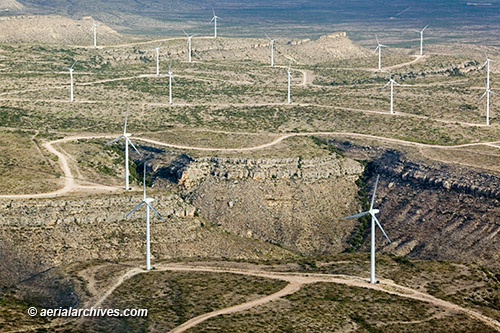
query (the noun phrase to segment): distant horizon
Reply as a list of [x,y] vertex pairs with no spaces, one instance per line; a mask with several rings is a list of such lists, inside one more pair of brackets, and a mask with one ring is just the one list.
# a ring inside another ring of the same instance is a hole
[[[330,2],[315,0],[290,1],[276,0],[271,4],[261,0],[251,2],[236,0],[210,1],[186,1],[182,5],[169,1],[116,1],[111,4],[101,0],[93,0],[83,3],[72,3],[66,0],[58,1],[48,0],[35,4],[22,0],[18,0],[25,8],[18,14],[60,15],[77,19],[90,15],[121,33],[133,35],[180,35],[183,29],[188,29],[195,33],[201,33],[211,28],[212,7],[220,18],[218,22],[221,36],[236,37],[258,37],[267,32],[285,37],[314,38],[324,34],[346,30],[354,40],[363,40],[367,37],[362,35],[392,31],[403,31],[430,24],[429,34],[433,35],[433,30],[447,31],[447,35],[441,38],[460,40],[463,36],[453,36],[453,32],[466,32],[475,39],[482,39],[484,34],[491,35],[484,38],[499,44],[495,37],[500,29],[500,0],[484,1],[434,1],[430,0],[416,1],[389,1],[385,0],[365,1],[354,0]],[[16,15],[16,11],[2,11],[0,16]]]

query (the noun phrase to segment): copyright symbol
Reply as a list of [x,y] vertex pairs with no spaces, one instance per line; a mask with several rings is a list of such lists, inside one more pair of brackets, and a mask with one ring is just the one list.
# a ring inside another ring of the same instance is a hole
[[37,309],[34,307],[30,307],[28,310],[28,315],[32,317],[36,316],[37,314]]

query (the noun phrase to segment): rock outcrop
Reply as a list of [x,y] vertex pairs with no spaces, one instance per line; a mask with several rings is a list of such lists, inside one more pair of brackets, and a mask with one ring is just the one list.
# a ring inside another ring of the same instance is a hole
[[339,177],[356,178],[362,173],[363,169],[361,165],[353,160],[334,157],[307,159],[296,158],[276,159],[253,159],[209,157],[196,159],[189,158],[187,155],[183,155],[166,167],[158,167],[158,171],[164,174],[169,175],[176,180],[178,184],[187,188],[191,188],[201,182],[209,175],[222,180],[237,180],[250,179],[255,180],[278,179],[301,179],[308,182],[313,182],[320,179],[327,179],[333,177]]
[[[99,223],[106,223],[122,221],[127,211],[133,209],[141,199],[138,195],[115,195],[110,197],[70,198],[63,200],[35,200],[37,199],[23,201],[11,200],[6,200],[0,201],[0,223],[4,226],[50,226],[72,222],[80,224]],[[182,200],[179,196],[173,194],[171,195],[156,195],[154,205],[164,216],[189,217],[194,217],[196,208]],[[123,210],[116,210],[116,207],[123,207]]]
[[405,156],[394,151],[387,151],[381,158],[375,162],[375,166],[378,172],[400,178],[405,181],[412,181],[427,186],[431,186],[441,188],[448,191],[452,191],[490,198],[500,199],[500,177],[467,169],[452,167],[443,164],[431,166],[420,162],[408,160]]

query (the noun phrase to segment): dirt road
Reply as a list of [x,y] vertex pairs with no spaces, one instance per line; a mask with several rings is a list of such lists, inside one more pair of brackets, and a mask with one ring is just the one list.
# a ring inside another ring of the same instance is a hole
[[[381,291],[396,296],[416,300],[434,305],[456,313],[462,313],[472,318],[476,319],[493,328],[500,330],[500,322],[492,318],[486,316],[478,312],[438,298],[411,288],[399,285],[390,280],[382,280],[377,284],[371,284],[366,280],[362,278],[354,276],[312,273],[295,273],[279,272],[225,268],[221,268],[206,266],[191,266],[187,264],[160,264],[156,266],[156,271],[206,272],[217,273],[229,273],[283,280],[289,282],[286,287],[275,293],[248,302],[200,315],[189,320],[175,328],[171,332],[183,332],[195,326],[200,323],[216,316],[233,313],[246,310],[297,292],[304,284],[319,283],[333,283]],[[125,281],[130,278],[140,273],[147,272],[138,268],[133,268],[124,273],[111,288],[104,293],[93,306],[96,307],[101,305],[111,293]]]
[[[289,138],[301,136],[324,135],[370,139],[403,145],[423,148],[452,149],[477,146],[487,146],[500,148],[500,141],[474,143],[449,146],[437,145],[433,145],[398,139],[384,137],[366,134],[347,132],[299,132],[297,133],[289,133],[281,135],[272,141],[264,144],[250,147],[240,148],[219,148],[201,147],[173,144],[163,142],[151,139],[139,137],[135,137],[135,140],[166,147],[184,150],[190,150],[220,152],[244,152],[260,150],[274,146]],[[77,136],[72,136],[44,143],[43,146],[51,153],[58,157],[58,163],[64,174],[64,184],[63,188],[52,192],[33,194],[5,195],[0,195],[0,199],[18,199],[41,198],[48,198],[60,196],[73,191],[82,190],[98,192],[98,191],[105,192],[114,191],[118,189],[117,187],[96,184],[91,186],[76,183],[68,161],[68,157],[54,148],[53,145],[66,142],[89,139],[110,139],[118,136],[119,134],[113,135]],[[255,135],[255,133],[246,133],[238,132],[242,134]],[[231,132],[218,131],[218,132],[231,134]]]

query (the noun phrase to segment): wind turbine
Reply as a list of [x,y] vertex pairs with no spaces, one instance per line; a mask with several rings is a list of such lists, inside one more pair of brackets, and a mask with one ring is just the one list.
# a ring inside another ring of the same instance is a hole
[[291,64],[289,64],[289,66],[287,70],[288,78],[288,104],[291,104],[291,95],[290,91],[291,85],[291,77],[292,79],[291,70]]
[[415,32],[420,33],[420,56],[423,56],[423,34],[425,30],[426,29],[427,29],[429,25],[427,25],[421,30],[414,30]]
[[220,17],[216,16],[214,9],[213,10],[213,17],[210,22],[214,22],[214,38],[217,38],[217,19]]
[[77,61],[75,61],[72,65],[72,66],[68,68],[69,67],[65,67],[63,68],[69,70],[70,76],[70,101],[72,102],[74,101],[73,82],[73,73],[74,69],[73,68]]
[[95,50],[97,47],[97,42],[96,31],[98,23],[97,25],[92,17],[92,22],[93,38],[93,45]]
[[153,47],[151,48],[155,49],[156,53],[156,74],[157,76],[161,75],[159,73],[159,53],[160,47],[163,43],[164,42],[160,43],[157,47]]
[[491,93],[497,95],[497,93],[491,90],[490,87],[490,63],[495,61],[490,58],[489,59],[485,51],[484,55],[485,54],[486,61],[483,65],[482,68],[486,67],[487,69],[487,78],[485,82],[485,86],[486,90],[484,94],[482,95],[480,99],[484,98],[485,95],[487,97],[486,106],[486,125],[490,125],[489,116],[490,92]]
[[190,35],[192,36],[188,35],[184,30],[185,35],[188,37],[188,59],[191,64],[192,51],[191,44],[191,42],[192,38],[198,34]]
[[486,89],[489,89],[490,87],[490,63],[493,62],[497,62],[489,58],[488,57],[485,51],[485,53],[484,53],[486,60],[487,61],[483,64],[482,68],[486,67],[487,69],[487,74]]
[[486,125],[490,125],[490,94],[493,94],[498,95],[498,94],[490,89],[488,85],[488,83],[486,80],[485,84],[486,90],[480,98],[480,100],[484,98],[486,95]]
[[399,85],[401,85],[393,79],[391,75],[389,75],[389,80],[382,89],[386,88],[389,84],[390,86],[391,91],[390,100],[390,113],[393,114],[394,114],[393,106],[394,84]]
[[266,37],[270,40],[270,49],[271,63],[271,67],[274,67],[274,44],[275,40],[271,39],[266,33]]
[[374,201],[377,188],[379,180],[379,175],[377,175],[376,183],[375,186],[371,201],[370,208],[369,210],[361,213],[346,217],[344,219],[358,218],[370,214],[371,216],[371,260],[370,279],[370,283],[376,283],[375,276],[375,228],[375,223],[379,227],[386,239],[391,243],[389,238],[382,227],[376,216],[380,211],[377,209],[373,209]]
[[143,200],[131,211],[126,215],[126,219],[141,206],[144,204],[146,208],[146,270],[151,270],[150,259],[150,208],[162,221],[166,222],[157,211],[152,207],[151,203],[155,200],[151,198],[147,198],[146,193],[146,185],[145,181],[146,177],[146,166],[144,162],[143,185]]
[[378,62],[378,70],[380,73],[381,69],[381,52],[383,47],[387,48],[388,46],[381,44],[380,43],[378,38],[376,34],[375,36],[377,41],[377,46],[375,50],[376,53],[377,49],[379,51]]
[[124,129],[123,134],[105,144],[109,145],[120,140],[120,139],[124,138],[125,144],[125,187],[126,191],[131,189],[129,185],[129,152],[128,145],[130,144],[139,155],[141,155],[141,154],[133,144],[130,139],[131,134],[127,133],[126,129],[127,125],[127,121],[129,108],[127,105],[126,118],[125,116]]
[[170,62],[168,75],[169,77],[169,104],[171,105],[173,104],[172,99],[172,81],[176,81],[173,78],[173,73],[171,69],[172,65],[172,59]]

